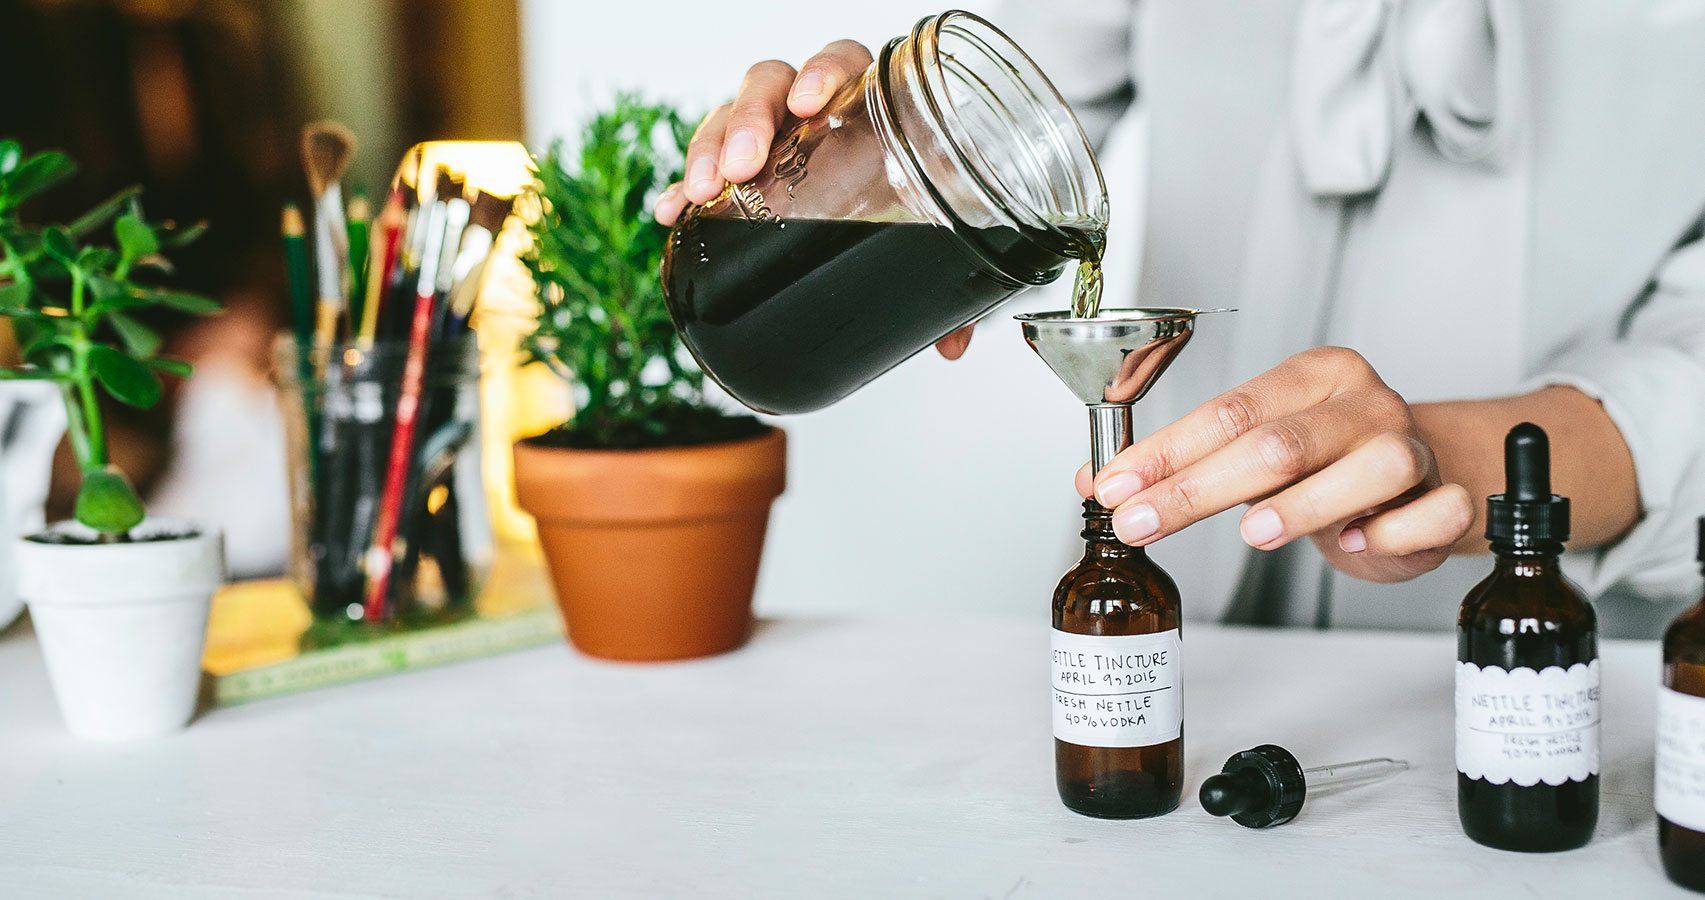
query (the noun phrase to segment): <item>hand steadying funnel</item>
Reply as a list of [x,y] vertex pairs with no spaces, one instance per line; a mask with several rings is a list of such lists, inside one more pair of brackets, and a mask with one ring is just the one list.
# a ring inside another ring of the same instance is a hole
[[1027,343],[1090,411],[1092,466],[1096,472],[1132,442],[1131,405],[1143,397],[1187,343],[1198,315],[1229,310],[1202,311],[1180,308],[1104,309],[1094,318],[1075,318],[1065,311],[1018,315]]

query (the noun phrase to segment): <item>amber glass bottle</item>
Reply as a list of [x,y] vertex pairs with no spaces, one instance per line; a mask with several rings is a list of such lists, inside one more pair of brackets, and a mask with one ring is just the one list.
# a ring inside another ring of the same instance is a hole
[[[1663,643],[1663,683],[1659,690],[1655,796],[1660,854],[1668,877],[1677,884],[1698,891],[1705,891],[1705,598],[1678,617],[1666,631]],[[1705,563],[1705,518],[1699,521],[1699,560]]]
[[1084,502],[1086,552],[1083,558],[1065,574],[1054,593],[1052,613],[1053,707],[1057,785],[1063,803],[1075,812],[1103,818],[1135,818],[1161,815],[1178,807],[1183,780],[1180,636],[1180,597],[1174,581],[1140,549],[1123,545],[1114,534],[1108,510],[1093,501]]
[[1467,836],[1482,844],[1506,850],[1538,852],[1574,849],[1588,842],[1597,823],[1599,776],[1599,673],[1596,644],[1596,616],[1588,600],[1560,571],[1559,558],[1568,535],[1568,500],[1550,493],[1548,444],[1544,431],[1526,422],[1511,431],[1506,442],[1506,492],[1488,499],[1487,536],[1496,555],[1495,571],[1466,597],[1459,614],[1456,689],[1456,751],[1460,821]]

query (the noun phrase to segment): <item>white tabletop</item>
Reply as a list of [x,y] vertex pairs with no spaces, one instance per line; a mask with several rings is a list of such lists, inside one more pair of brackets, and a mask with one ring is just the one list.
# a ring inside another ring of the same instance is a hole
[[[79,742],[60,728],[33,637],[24,628],[0,639],[0,893],[8,897],[967,897],[1640,897],[1691,896],[1665,881],[1657,860],[1651,802],[1653,711],[1659,652],[1652,642],[1605,645],[1602,814],[1594,842],[1578,852],[1531,856],[1483,849],[1462,836],[1456,821],[1451,709],[1454,648],[1450,636],[1186,628],[1187,791],[1182,808],[1158,820],[1111,822],[1079,817],[1058,804],[1052,780],[1046,625],[1004,619],[768,623],[746,650],[718,659],[654,667],[595,663],[560,646],[211,712],[177,737],[126,745]],[[1255,832],[1201,812],[1194,791],[1234,751],[1262,742],[1283,743],[1309,765],[1383,755],[1407,757],[1416,768],[1398,779],[1311,801],[1292,825]]]

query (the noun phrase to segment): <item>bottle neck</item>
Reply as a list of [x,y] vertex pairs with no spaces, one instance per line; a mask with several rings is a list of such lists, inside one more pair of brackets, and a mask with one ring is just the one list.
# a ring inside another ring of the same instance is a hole
[[1112,512],[1093,500],[1085,500],[1083,504],[1085,525],[1081,533],[1086,543],[1086,556],[1131,558],[1146,556],[1145,548],[1129,546],[1118,539],[1112,525]]
[[1561,573],[1560,558],[1563,548],[1560,543],[1547,542],[1517,547],[1512,545],[1494,544],[1492,549],[1496,557],[1495,569],[1498,573],[1521,577],[1538,577],[1555,575]]

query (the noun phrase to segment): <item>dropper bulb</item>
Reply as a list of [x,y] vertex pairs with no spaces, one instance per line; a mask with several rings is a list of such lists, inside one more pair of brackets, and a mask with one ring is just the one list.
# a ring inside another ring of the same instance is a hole
[[1524,422],[1511,429],[1506,438],[1505,454],[1506,484],[1505,496],[1508,500],[1520,502],[1548,501],[1552,496],[1549,466],[1549,450],[1547,434],[1540,427],[1532,423]]
[[1211,815],[1221,817],[1235,815],[1246,811],[1251,805],[1254,799],[1247,791],[1240,788],[1233,774],[1217,774],[1205,780],[1200,790],[1199,800],[1204,810]]

